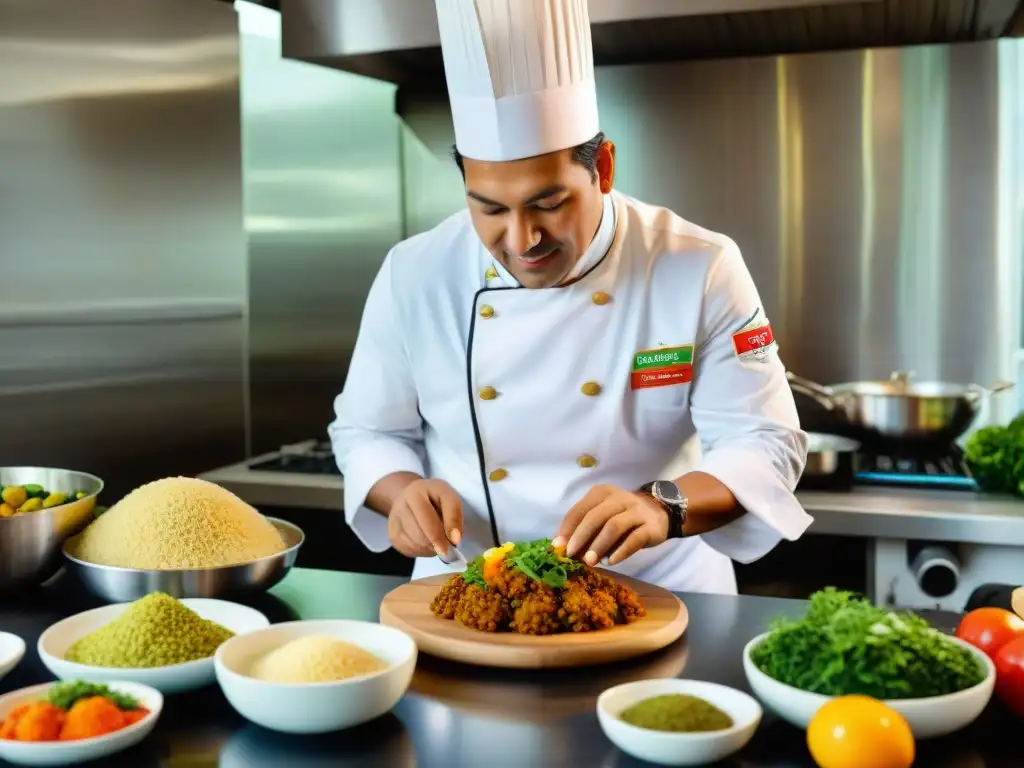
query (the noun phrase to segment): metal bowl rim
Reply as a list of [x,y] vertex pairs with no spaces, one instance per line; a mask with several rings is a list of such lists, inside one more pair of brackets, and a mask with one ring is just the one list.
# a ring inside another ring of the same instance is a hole
[[[98,483],[99,487],[95,492],[74,501],[82,501],[99,495],[105,488],[104,480],[93,474],[85,471],[75,470],[59,467],[49,467],[25,465],[1,465],[0,472],[7,470],[38,470],[64,473],[84,476]],[[46,510],[50,511],[57,508],[53,507]]]
[[295,544],[280,552],[250,561],[226,565],[212,566],[201,568],[156,570],[158,569],[138,569],[92,563],[75,557],[68,552],[68,546],[80,533],[66,539],[61,548],[64,556],[73,563],[92,569],[103,570],[126,574],[184,574],[210,572],[254,565],[277,558],[282,558],[300,548],[305,540],[304,531],[298,526],[280,518],[263,516],[277,527],[281,527],[298,531],[299,539]]
[[[105,487],[104,481],[92,473],[58,467],[48,467],[25,465],[5,465],[0,467],[0,471],[7,470],[37,470],[61,472],[79,475],[89,478],[99,484],[99,488],[93,493],[79,499],[75,499],[57,506],[38,510],[30,514],[36,517],[47,517],[57,512],[61,507],[65,507],[92,499],[97,499]],[[0,520],[19,520],[21,515],[8,518],[0,518]]]

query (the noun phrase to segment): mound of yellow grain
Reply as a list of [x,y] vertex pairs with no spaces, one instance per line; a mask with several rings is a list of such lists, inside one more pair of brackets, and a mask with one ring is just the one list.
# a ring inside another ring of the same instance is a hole
[[311,635],[295,639],[271,651],[257,660],[250,672],[250,677],[269,682],[295,684],[334,682],[381,671],[389,665],[373,654],[354,644],[327,636]]
[[255,509],[224,488],[204,480],[177,477],[155,481],[135,489],[88,526],[71,547],[73,555],[88,562],[109,566],[153,570],[175,570],[240,564],[281,552],[287,547],[281,536],[271,523]]

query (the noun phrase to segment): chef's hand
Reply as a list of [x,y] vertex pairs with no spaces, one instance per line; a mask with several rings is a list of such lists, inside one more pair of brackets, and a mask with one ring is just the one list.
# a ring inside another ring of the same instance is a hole
[[462,519],[462,503],[456,492],[446,482],[436,479],[419,479],[408,484],[394,502],[388,514],[388,533],[390,542],[395,549],[409,557],[429,557],[446,554],[450,542],[457,545],[461,537]]
[[607,556],[609,564],[615,565],[642,549],[659,545],[668,538],[669,518],[664,507],[650,496],[609,485],[599,485],[591,489],[565,516],[553,541],[554,546],[566,546],[566,554],[572,557],[580,557],[592,567]]

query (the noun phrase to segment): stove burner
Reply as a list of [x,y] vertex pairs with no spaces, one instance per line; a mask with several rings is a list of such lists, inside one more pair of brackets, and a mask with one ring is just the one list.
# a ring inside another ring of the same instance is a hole
[[341,475],[336,463],[330,443],[326,441],[312,441],[283,446],[276,456],[249,465],[249,469],[254,471],[325,475]]
[[893,455],[877,452],[862,452],[857,455],[856,462],[857,471],[855,477],[858,483],[865,484],[975,490],[976,485],[966,464],[962,449],[955,444],[944,452],[929,456]]

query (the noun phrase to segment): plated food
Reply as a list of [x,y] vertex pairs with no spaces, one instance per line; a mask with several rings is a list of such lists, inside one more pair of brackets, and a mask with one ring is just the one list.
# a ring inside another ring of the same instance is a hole
[[56,683],[49,690],[46,696],[13,708],[0,723],[0,739],[28,742],[69,741],[103,736],[134,724],[149,715],[149,710],[134,697],[116,691],[107,686],[80,681]]
[[917,739],[949,734],[975,721],[992,697],[996,671],[991,660],[981,651],[955,637],[945,636],[916,614],[888,611],[853,593],[828,588],[812,595],[806,615],[794,620],[781,618],[772,622],[770,631],[751,640],[744,649],[743,666],[751,687],[764,704],[795,726],[806,727],[816,712],[827,702],[838,697],[861,696],[880,701],[905,718]]
[[464,572],[451,577],[433,600],[430,607],[434,615],[482,632],[514,632],[527,635],[543,635],[600,630],[634,622],[646,616],[646,611],[636,592],[624,584],[553,547],[547,538],[525,543],[510,543],[489,550],[469,563]]
[[179,600],[162,593],[153,593],[130,604],[119,604],[84,612],[53,625],[39,638],[39,656],[52,673],[63,679],[84,678],[99,682],[127,679],[152,686],[166,693],[188,690],[212,683],[214,679],[213,656],[220,645],[237,634],[269,626],[269,621],[261,613],[245,606],[218,600],[195,599]]
[[227,490],[213,483],[195,478],[176,477],[157,480],[135,489],[92,522],[80,535],[69,541],[66,549],[73,557],[92,564],[144,570],[172,570],[206,568],[246,563],[282,552],[287,548],[284,539],[271,522],[252,507]]
[[163,706],[163,697],[159,692],[147,686],[121,682],[99,685],[90,681],[77,680],[33,686],[0,696],[0,762],[39,766],[71,765],[99,759],[131,747],[152,732]]
[[404,632],[375,623],[345,620],[317,620],[280,623],[232,638],[219,648],[215,657],[216,678],[227,699],[240,715],[268,729],[292,733],[324,733],[350,727],[375,719],[393,708],[408,689],[418,657],[416,643]]

